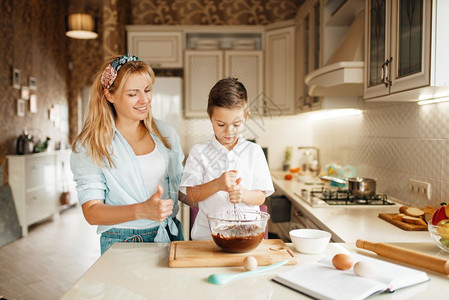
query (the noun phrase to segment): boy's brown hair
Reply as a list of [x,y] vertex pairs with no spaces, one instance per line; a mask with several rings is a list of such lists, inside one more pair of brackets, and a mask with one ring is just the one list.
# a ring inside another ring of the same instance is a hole
[[239,108],[245,108],[245,114],[249,113],[248,112],[248,104],[247,93],[246,89],[242,83],[236,78],[230,78],[230,77],[219,80],[210,91],[208,101],[207,112],[210,118],[212,116],[214,107],[220,107],[232,109]]

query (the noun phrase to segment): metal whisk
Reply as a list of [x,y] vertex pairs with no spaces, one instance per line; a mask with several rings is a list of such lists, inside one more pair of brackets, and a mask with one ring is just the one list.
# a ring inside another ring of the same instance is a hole
[[[236,203],[233,204],[233,210],[232,208],[231,214],[234,218],[236,220],[242,220],[244,219],[244,215]],[[229,158],[227,158],[226,161],[226,169],[227,171],[232,170],[230,166],[231,162],[230,163]],[[229,195],[228,193],[228,197],[229,199]]]
[[232,215],[233,215],[235,220],[244,220],[244,216],[243,212],[242,212],[236,202],[235,204],[234,202],[233,206]]

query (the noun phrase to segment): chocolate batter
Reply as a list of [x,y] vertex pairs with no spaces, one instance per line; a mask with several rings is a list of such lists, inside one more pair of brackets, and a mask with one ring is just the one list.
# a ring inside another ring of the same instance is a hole
[[264,232],[262,232],[257,234],[251,235],[226,236],[220,233],[212,234],[213,239],[217,245],[227,252],[238,253],[247,252],[254,249],[259,245],[262,240],[264,236]]

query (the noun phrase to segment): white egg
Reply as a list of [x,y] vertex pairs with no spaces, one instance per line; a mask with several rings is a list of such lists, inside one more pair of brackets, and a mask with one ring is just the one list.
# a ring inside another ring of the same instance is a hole
[[366,261],[358,261],[353,267],[354,273],[359,276],[368,278],[372,278],[376,276],[377,272],[377,270],[375,266],[371,263]]
[[251,256],[247,256],[243,261],[243,268],[248,271],[256,269],[258,265],[257,260],[255,257]]

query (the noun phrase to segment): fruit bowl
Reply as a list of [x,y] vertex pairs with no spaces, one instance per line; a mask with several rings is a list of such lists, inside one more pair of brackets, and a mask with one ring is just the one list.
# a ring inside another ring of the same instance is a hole
[[449,228],[448,226],[440,225],[433,225],[430,221],[428,224],[428,230],[432,239],[439,248],[447,252],[449,252]]
[[270,216],[267,212],[242,210],[237,213],[236,215],[234,211],[220,211],[207,215],[210,231],[213,239],[216,245],[226,252],[241,253],[250,251],[258,247],[263,239],[266,230],[267,222]]

